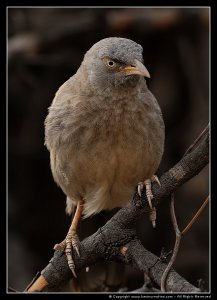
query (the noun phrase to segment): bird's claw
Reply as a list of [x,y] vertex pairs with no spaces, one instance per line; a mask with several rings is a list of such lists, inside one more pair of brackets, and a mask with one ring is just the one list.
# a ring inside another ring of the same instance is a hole
[[146,189],[146,195],[150,209],[150,221],[152,222],[152,226],[155,227],[156,227],[156,208],[152,206],[152,200],[154,197],[152,193],[151,184],[153,182],[157,182],[159,186],[161,186],[160,182],[157,176],[155,175],[154,175],[150,178],[152,179],[147,179],[143,182],[139,182],[138,185],[137,190],[140,197],[141,197],[141,193],[145,185]]
[[65,248],[65,240],[61,241],[63,242],[54,245],[53,249],[56,250],[60,250]]
[[141,194],[144,187],[144,182],[139,182],[137,187],[137,191],[140,197],[143,195]]
[[67,258],[68,264],[69,267],[72,272],[74,277],[77,278],[76,272],[75,271],[75,266],[74,261],[72,257],[72,249],[74,248],[78,256],[80,257],[80,253],[78,245],[79,243],[79,239],[75,231],[73,230],[69,230],[65,240],[60,243],[55,245],[53,249],[55,250],[59,250],[65,248],[65,253]]
[[158,187],[161,187],[161,184],[157,175],[153,175],[151,178],[152,183],[153,182],[158,182],[156,183],[160,186]]
[[66,241],[66,246],[67,244],[67,237],[69,240],[69,244],[71,248],[74,248],[78,256],[80,257],[80,253],[78,243],[79,245],[79,240],[78,236],[75,231],[73,232],[71,232],[67,234]]
[[152,203],[152,199],[154,198],[152,193],[151,186],[151,179],[146,179],[144,182],[146,189],[146,194],[148,201],[150,209],[151,209],[153,208]]
[[154,207],[150,210],[149,219],[151,222],[154,229],[156,226],[156,208]]

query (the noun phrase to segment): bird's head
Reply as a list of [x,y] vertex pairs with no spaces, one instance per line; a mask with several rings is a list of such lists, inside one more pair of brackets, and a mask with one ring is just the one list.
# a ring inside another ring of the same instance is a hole
[[84,59],[82,63],[83,70],[85,70],[87,79],[92,88],[97,89],[99,93],[101,91],[120,90],[120,88],[131,87],[135,87],[141,78],[146,77],[150,77],[149,72],[143,64],[142,50],[143,50],[142,46],[138,44],[131,40],[123,38],[112,37],[101,40],[92,46],[88,52],[85,55]]

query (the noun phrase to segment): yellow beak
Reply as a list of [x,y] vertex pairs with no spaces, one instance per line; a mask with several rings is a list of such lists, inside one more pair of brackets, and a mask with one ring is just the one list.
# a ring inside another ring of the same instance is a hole
[[129,65],[123,68],[122,70],[127,76],[130,75],[138,75],[150,78],[150,75],[147,69],[141,62],[136,59],[135,60],[135,64],[133,65]]

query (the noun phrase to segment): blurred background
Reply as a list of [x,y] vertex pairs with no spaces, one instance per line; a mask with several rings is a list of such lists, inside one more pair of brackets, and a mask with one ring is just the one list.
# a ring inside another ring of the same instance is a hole
[[[8,225],[8,284],[21,292],[28,285],[37,272],[44,268],[53,254],[53,245],[64,238],[70,224],[70,217],[65,215],[65,195],[54,183],[50,169],[49,154],[44,144],[44,121],[49,107],[57,89],[70,77],[75,73],[81,62],[86,51],[96,42],[105,37],[116,36],[130,38],[143,46],[144,63],[151,75],[151,79],[147,79],[148,86],[158,100],[164,116],[166,131],[165,152],[157,174],[160,175],[171,167],[181,158],[185,151],[209,122],[209,8],[20,8],[8,8]],[[197,286],[200,279],[204,280],[204,287],[208,292],[210,267],[209,260],[209,209],[207,208],[182,241],[179,253],[174,268],[191,283]],[[69,285],[68,290],[93,291],[116,291],[120,289],[130,290],[138,288],[143,284],[143,274],[137,270],[115,263],[102,261],[91,267],[89,273],[81,272],[76,283]],[[162,248],[168,251],[173,248],[175,239],[170,217],[168,201],[157,207],[157,229],[152,228],[147,216],[138,221],[138,234],[146,248],[159,256]],[[180,229],[184,228],[209,193],[209,170],[207,165],[202,172],[179,189],[175,195],[175,204],[177,217]],[[111,217],[115,211],[101,213],[91,218],[83,220],[79,226],[79,235],[81,240],[93,233]]]

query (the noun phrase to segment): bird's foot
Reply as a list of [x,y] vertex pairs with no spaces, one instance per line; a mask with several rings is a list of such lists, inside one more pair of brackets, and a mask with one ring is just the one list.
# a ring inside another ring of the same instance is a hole
[[65,249],[65,253],[67,258],[68,264],[69,267],[73,274],[76,279],[77,277],[75,270],[75,265],[72,256],[72,248],[73,250],[73,247],[80,258],[80,253],[78,243],[79,245],[79,239],[76,233],[76,231],[70,228],[66,237],[61,243],[55,245],[53,249],[56,250]]
[[160,182],[157,176],[155,175],[154,175],[150,178],[152,179],[147,179],[143,182],[138,183],[138,193],[140,196],[141,198],[141,193],[145,185],[146,189],[146,197],[147,197],[150,209],[150,213],[149,217],[151,222],[152,222],[152,225],[155,229],[156,225],[156,208],[152,206],[152,199],[154,198],[152,192],[151,185],[153,181],[157,182],[159,186],[161,186]]

